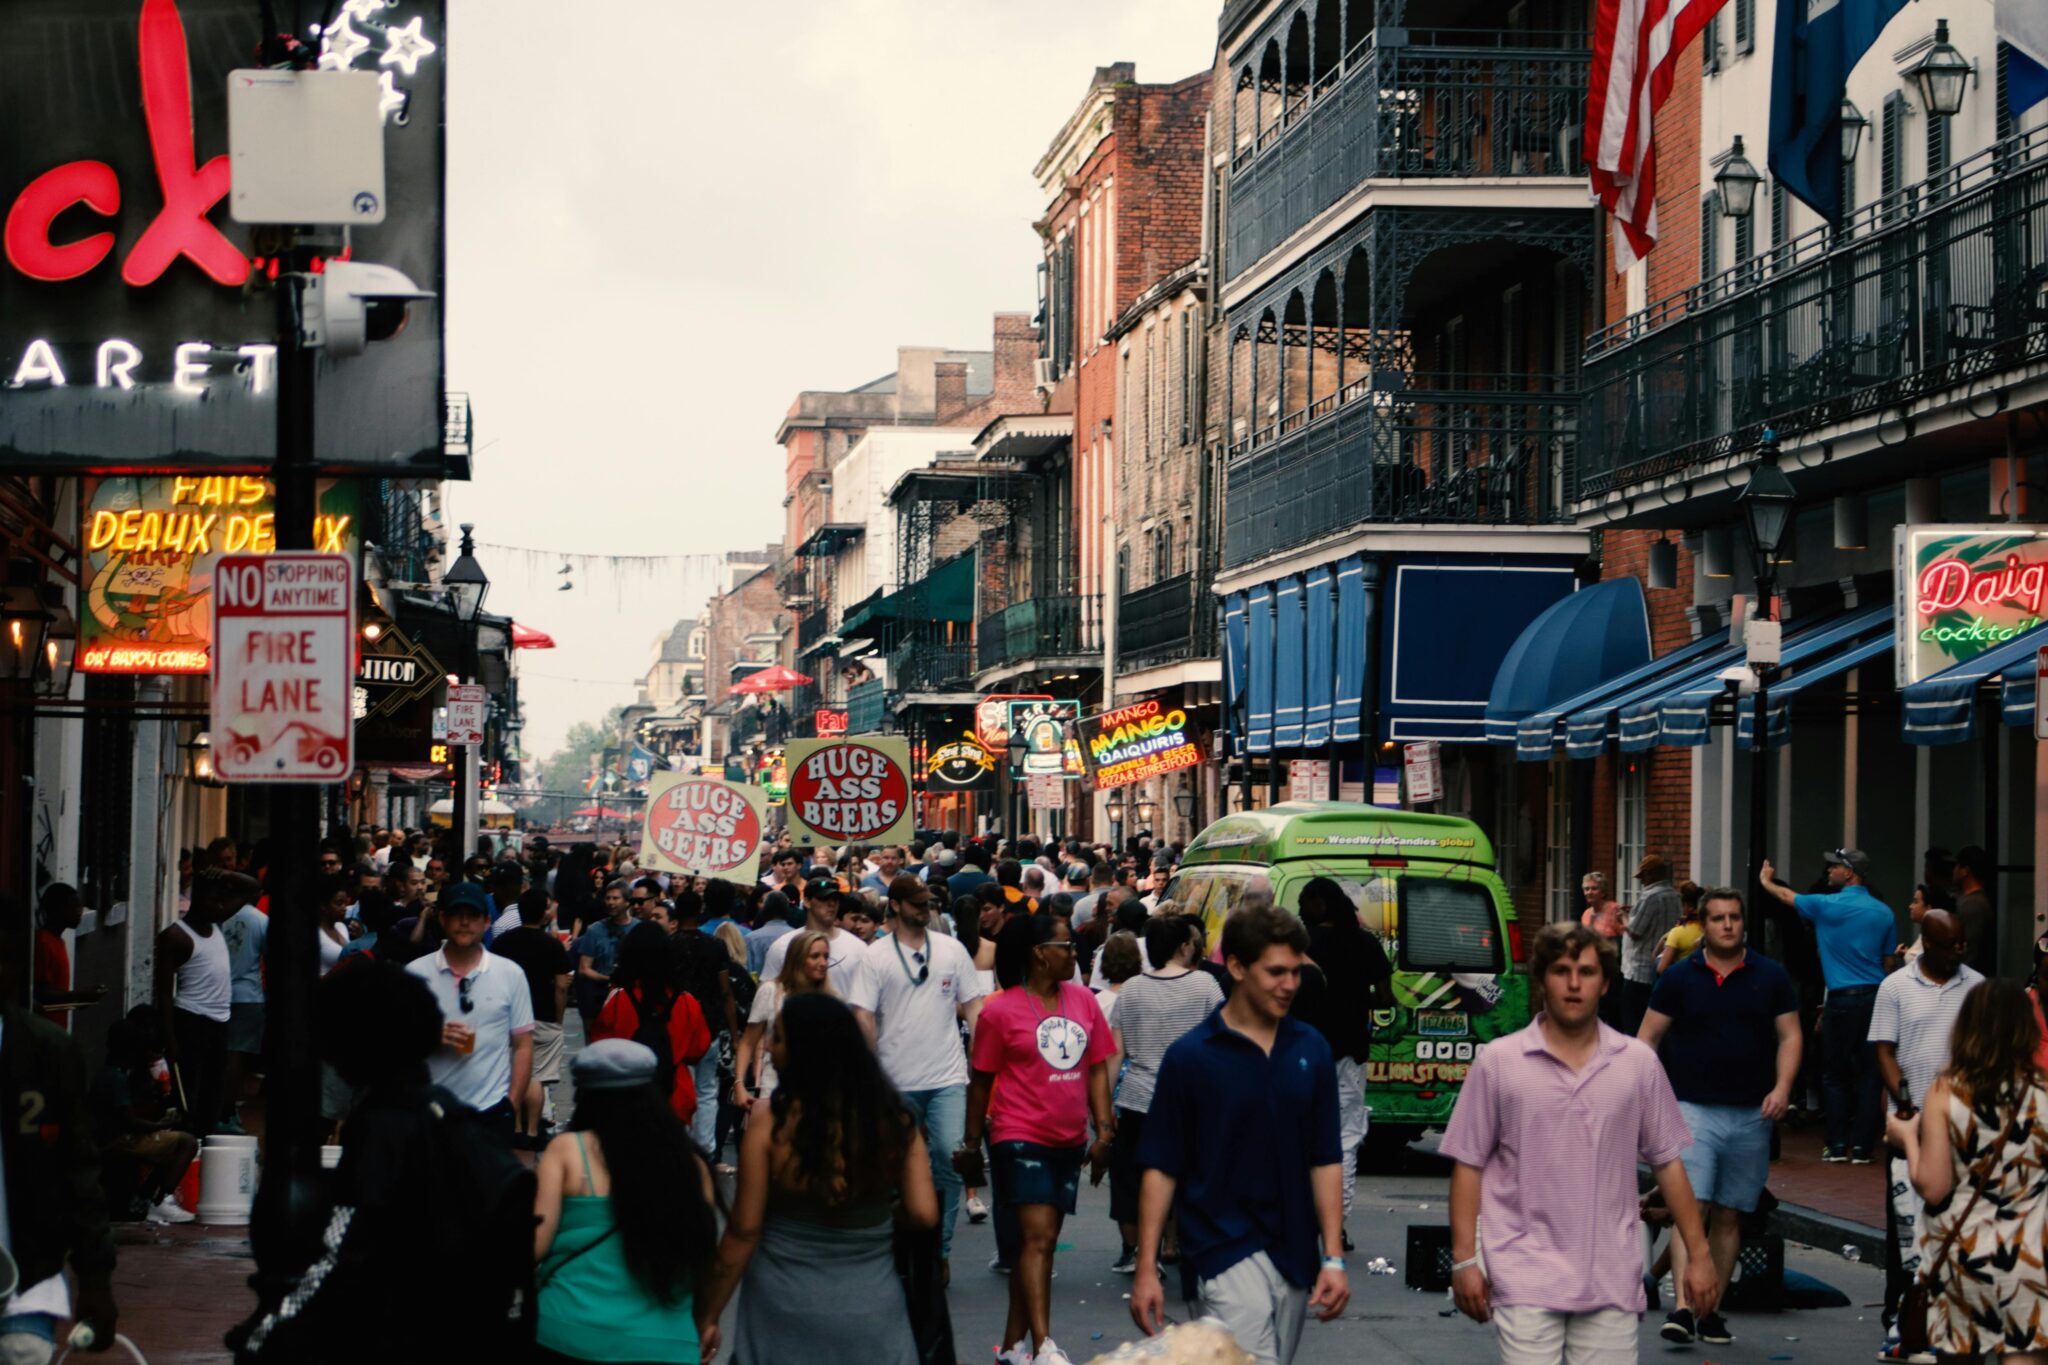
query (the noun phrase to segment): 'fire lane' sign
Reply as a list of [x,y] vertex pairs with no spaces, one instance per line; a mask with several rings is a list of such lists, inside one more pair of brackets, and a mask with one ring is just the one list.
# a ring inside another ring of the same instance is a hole
[[353,561],[347,554],[274,553],[223,556],[215,573],[217,644],[214,653],[212,720],[216,769],[225,780],[247,782],[332,783],[344,780],[352,768],[352,697],[355,584]]

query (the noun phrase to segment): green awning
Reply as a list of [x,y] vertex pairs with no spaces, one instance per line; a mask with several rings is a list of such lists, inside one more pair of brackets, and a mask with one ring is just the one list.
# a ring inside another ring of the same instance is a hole
[[843,617],[838,631],[842,638],[851,638],[870,623],[894,618],[899,614],[901,593],[887,593],[878,591],[850,607]]
[[895,593],[876,593],[852,606],[843,617],[836,633],[842,639],[851,639],[878,621],[895,620],[906,623],[927,622],[972,622],[974,613],[974,552],[968,551],[938,566],[923,580]]

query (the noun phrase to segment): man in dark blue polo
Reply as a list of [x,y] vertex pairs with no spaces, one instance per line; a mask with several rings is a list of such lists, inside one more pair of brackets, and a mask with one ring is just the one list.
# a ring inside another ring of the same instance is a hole
[[1143,1171],[1132,1317],[1148,1335],[1161,1329],[1164,1307],[1157,1252],[1177,1191],[1181,1251],[1197,1280],[1201,1311],[1222,1321],[1259,1365],[1290,1365],[1309,1308],[1326,1322],[1341,1314],[1350,1299],[1342,1248],[1342,1163],[1336,1073],[1330,1046],[1315,1029],[1289,1017],[1309,945],[1306,930],[1297,917],[1266,904],[1238,910],[1226,920],[1220,946],[1234,984],[1229,1000],[1165,1051],[1136,1159]]
[[[1708,1242],[1723,1294],[1732,1276],[1739,1248],[1741,1215],[1754,1212],[1768,1176],[1772,1125],[1785,1114],[1801,1061],[1797,989],[1781,965],[1745,947],[1745,908],[1740,892],[1722,886],[1702,893],[1700,950],[1674,964],[1657,982],[1638,1037],[1658,1049],[1692,1141],[1679,1156],[1694,1192],[1707,1211]],[[1668,1342],[1726,1344],[1733,1336],[1717,1311],[1695,1316],[1684,1292],[1686,1249],[1673,1238],[1673,1269],[1677,1303],[1659,1333]]]

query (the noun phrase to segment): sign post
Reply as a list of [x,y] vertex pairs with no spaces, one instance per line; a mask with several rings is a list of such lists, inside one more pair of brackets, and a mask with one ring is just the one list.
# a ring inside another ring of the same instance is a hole
[[2036,652],[2035,736],[2039,740],[2048,740],[2048,705],[2044,705],[2044,697],[2048,697],[2048,645]]
[[355,571],[347,554],[279,553],[223,557],[216,589],[220,647],[214,657],[212,716],[217,771],[228,782],[331,783],[342,781],[352,769]]
[[481,684],[467,683],[449,683],[447,687],[447,741],[452,745],[474,746],[483,743],[486,705],[485,687]]
[[1403,752],[1409,801],[1415,805],[1432,804],[1442,799],[1443,791],[1440,741],[1429,740],[1405,744]]

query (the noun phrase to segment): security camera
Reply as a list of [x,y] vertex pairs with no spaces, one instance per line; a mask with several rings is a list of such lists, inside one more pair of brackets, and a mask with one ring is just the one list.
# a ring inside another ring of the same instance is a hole
[[304,293],[304,345],[324,348],[332,355],[359,355],[370,342],[392,338],[405,326],[411,302],[435,297],[434,292],[420,289],[408,276],[393,267],[366,262],[328,261],[324,272],[308,276]]

